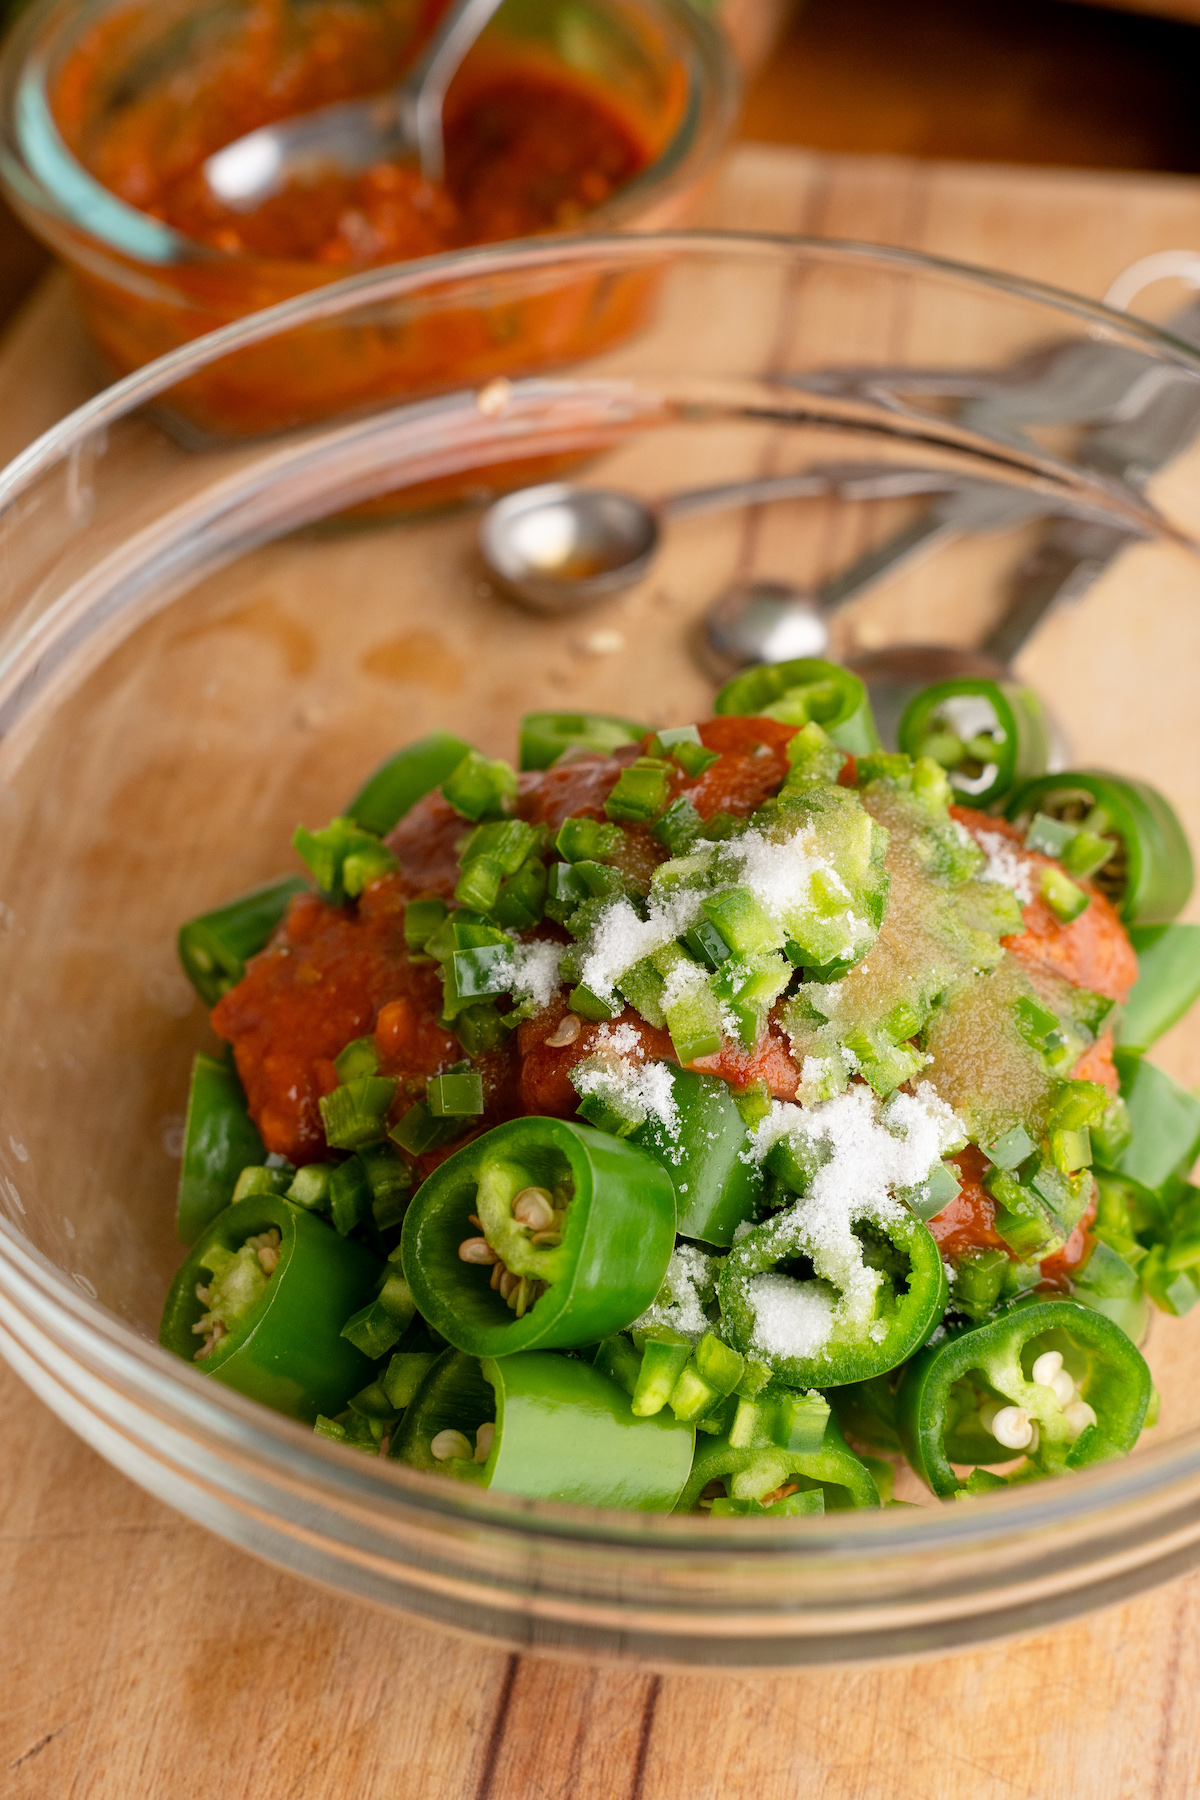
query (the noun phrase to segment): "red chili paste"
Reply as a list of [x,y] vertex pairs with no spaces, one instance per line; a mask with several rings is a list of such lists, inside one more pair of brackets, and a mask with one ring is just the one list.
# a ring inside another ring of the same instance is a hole
[[[354,179],[334,174],[294,185],[249,212],[234,211],[212,196],[200,168],[209,154],[263,124],[339,100],[380,91],[400,77],[413,52],[410,9],[350,6],[335,0],[298,9],[282,0],[256,0],[239,32],[198,49],[195,65],[147,86],[85,133],[77,147],[95,176],[132,205],[166,222],[190,238],[227,253],[337,267],[364,267],[576,225],[647,165],[652,153],[627,114],[595,85],[567,68],[485,44],[478,47],[450,88],[445,108],[445,183],[426,184],[415,161],[381,162]],[[77,138],[110,43],[103,29],[91,34],[58,81],[56,107],[69,142]],[[441,8],[427,6],[420,42]]]

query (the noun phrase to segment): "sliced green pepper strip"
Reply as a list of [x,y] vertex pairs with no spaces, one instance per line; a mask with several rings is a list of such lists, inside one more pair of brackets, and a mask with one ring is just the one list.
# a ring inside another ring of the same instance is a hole
[[805,1453],[769,1447],[735,1448],[727,1437],[699,1441],[688,1481],[675,1508],[678,1513],[693,1511],[706,1485],[716,1480],[724,1481],[728,1496],[747,1510],[758,1510],[750,1505],[799,1477],[800,1489],[820,1488],[827,1511],[880,1507],[880,1496],[869,1468],[850,1449],[835,1418],[830,1416],[819,1448]]
[[[476,1355],[505,1355],[531,1348],[564,1348],[593,1344],[632,1323],[657,1296],[675,1243],[675,1196],[669,1175],[648,1152],[626,1141],[568,1120],[528,1117],[508,1121],[470,1143],[435,1170],[419,1188],[405,1218],[401,1242],[403,1265],[423,1318],[455,1347]],[[513,1275],[546,1285],[519,1319],[490,1284],[492,1267],[461,1261],[459,1245],[480,1235],[469,1215],[482,1219],[485,1236]],[[567,1195],[559,1243],[533,1244],[531,1229],[512,1217],[512,1203],[528,1187]]]
[[819,723],[838,746],[858,756],[880,749],[880,741],[864,685],[857,676],[835,664],[819,659],[799,659],[776,664],[761,664],[732,678],[720,689],[714,701],[715,714],[766,715],[801,727],[811,721]]
[[1138,978],[1122,1010],[1120,1020],[1120,1041],[1124,1048],[1146,1051],[1200,999],[1200,925],[1174,923],[1165,925],[1135,926],[1128,933],[1138,959]]
[[[1073,1300],[1021,1300],[996,1320],[950,1333],[915,1357],[905,1372],[897,1394],[897,1422],[904,1450],[913,1467],[938,1497],[954,1497],[964,1486],[950,1464],[1010,1463],[1021,1451],[1004,1446],[986,1427],[979,1402],[1020,1410],[1039,1427],[1040,1441],[1029,1453],[1030,1474],[1047,1474],[1090,1465],[1126,1453],[1137,1440],[1145,1420],[1153,1385],[1144,1359],[1119,1327],[1096,1311]],[[1031,1380],[1032,1366],[1045,1351],[1058,1351],[1096,1421],[1079,1430],[1051,1387]]]
[[250,1117],[237,1073],[229,1061],[199,1053],[194,1058],[184,1130],[184,1146],[177,1202],[177,1235],[183,1243],[191,1245],[217,1214],[230,1203],[239,1175],[246,1166],[265,1162],[266,1149]]
[[1132,1051],[1121,1048],[1114,1055],[1129,1120],[1130,1138],[1111,1163],[1114,1170],[1157,1194],[1173,1179],[1183,1182],[1200,1152],[1200,1101],[1165,1072]]
[[935,684],[914,697],[902,717],[898,735],[899,749],[914,758],[930,756],[944,768],[959,801],[986,808],[1018,786],[1045,773],[1049,749],[1049,733],[1044,708],[1036,693],[1019,683],[962,678]]
[[[609,1377],[586,1362],[535,1351],[481,1361],[453,1350],[440,1358],[413,1397],[389,1449],[389,1456],[522,1497],[593,1506],[668,1512],[674,1507],[691,1468],[695,1432],[666,1412],[641,1420],[634,1415],[627,1394]],[[435,1459],[431,1450],[439,1432],[459,1431],[474,1446],[481,1425],[495,1425],[486,1461],[455,1457]]]
[[1028,821],[1036,814],[1076,824],[1091,837],[1109,839],[1116,850],[1091,876],[1095,884],[1109,898],[1127,924],[1148,925],[1173,921],[1192,893],[1193,865],[1187,839],[1176,813],[1164,796],[1149,784],[1091,769],[1050,774],[1016,789],[1006,808],[1009,818]]
[[641,741],[653,728],[618,716],[595,713],[536,712],[525,715],[521,720],[519,750],[521,771],[542,770],[550,767],[568,750],[584,750],[606,755],[617,749]]
[[301,877],[289,876],[259,887],[222,907],[187,922],[178,930],[177,951],[185,973],[206,1005],[215,1006],[222,996],[244,977],[246,961],[265,947],[295,894],[306,890],[309,884]]
[[472,746],[451,733],[435,731],[407,746],[382,764],[360,788],[345,810],[345,815],[361,827],[379,837],[385,836],[418,801],[443,783],[470,752]]
[[806,1253],[802,1212],[791,1208],[740,1236],[723,1262],[718,1282],[722,1322],[730,1341],[745,1354],[766,1363],[788,1386],[827,1388],[866,1380],[896,1367],[922,1345],[946,1308],[949,1287],[940,1252],[926,1225],[910,1214],[891,1222],[855,1227],[879,1272],[872,1317],[860,1320],[838,1319],[833,1290],[824,1281],[793,1281],[798,1302],[810,1295],[813,1306],[823,1306],[831,1315],[824,1343],[811,1354],[789,1354],[763,1341],[755,1300],[755,1279],[770,1275],[777,1281],[789,1279],[778,1266]]
[[[224,1209],[199,1239],[177,1274],[168,1293],[159,1332],[159,1343],[203,1371],[247,1396],[311,1425],[319,1414],[334,1416],[371,1377],[372,1363],[340,1334],[347,1318],[370,1299],[382,1269],[378,1260],[358,1241],[340,1238],[329,1225],[278,1196],[258,1195]],[[281,1234],[277,1265],[264,1284],[257,1275],[247,1287],[261,1290],[206,1357],[194,1361],[202,1340],[193,1330],[208,1309],[196,1294],[197,1285],[208,1287],[213,1260],[227,1266],[250,1238],[275,1228]]]
[[678,1209],[677,1232],[685,1237],[721,1247],[731,1245],[737,1226],[753,1215],[764,1188],[760,1166],[742,1159],[751,1138],[727,1083],[718,1078],[672,1068],[671,1082],[678,1123],[668,1132],[658,1115],[651,1115],[632,1138],[666,1167],[675,1185]]

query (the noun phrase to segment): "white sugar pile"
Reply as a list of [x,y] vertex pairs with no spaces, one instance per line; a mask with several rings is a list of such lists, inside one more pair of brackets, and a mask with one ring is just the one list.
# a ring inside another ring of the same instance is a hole
[[619,897],[604,909],[592,933],[582,968],[582,982],[594,993],[608,1001],[613,1000],[615,985],[634,965],[679,937],[702,918],[700,892],[688,889],[664,899],[652,898],[647,919],[642,920],[628,900]]
[[682,1243],[674,1251],[660,1292],[653,1304],[631,1329],[668,1328],[696,1341],[713,1328],[704,1310],[704,1303],[712,1297],[714,1289],[713,1259],[694,1245]]
[[[883,1105],[863,1083],[811,1110],[777,1101],[754,1135],[753,1154],[760,1161],[780,1139],[793,1138],[802,1162],[819,1164],[804,1196],[761,1228],[764,1247],[778,1260],[803,1254],[811,1259],[818,1281],[799,1282],[778,1273],[758,1275],[747,1283],[747,1296],[756,1313],[756,1348],[771,1357],[810,1357],[840,1324],[862,1327],[873,1317],[882,1274],[867,1266],[854,1226],[868,1221],[884,1226],[905,1216],[896,1192],[923,1184],[941,1158],[967,1141],[961,1122],[926,1082],[913,1095],[897,1092]],[[795,1299],[785,1297],[785,1287],[794,1290]],[[830,1303],[830,1287],[841,1297]]]
[[671,1064],[655,1060],[644,1060],[644,1046],[637,1030],[631,1024],[604,1025],[593,1039],[591,1056],[573,1070],[572,1080],[581,1096],[596,1096],[613,1106],[623,1117],[641,1123],[653,1118],[669,1140],[678,1131],[679,1117],[673,1089]]
[[783,1274],[769,1273],[758,1277],[750,1284],[756,1316],[756,1346],[774,1356],[782,1358],[813,1357],[827,1343],[834,1324],[838,1300],[836,1292],[828,1283],[821,1281],[798,1282]]

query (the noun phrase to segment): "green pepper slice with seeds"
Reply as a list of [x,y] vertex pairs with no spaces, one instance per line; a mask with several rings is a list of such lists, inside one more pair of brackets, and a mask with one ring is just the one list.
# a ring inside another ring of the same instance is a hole
[[713,703],[715,714],[763,715],[801,728],[812,721],[820,725],[837,746],[858,756],[880,749],[880,742],[865,687],[856,675],[844,668],[821,659],[809,658],[756,666],[738,674],[720,688]]
[[1068,873],[1086,873],[1114,906],[1125,923],[1133,925],[1163,924],[1173,920],[1189,899],[1193,885],[1193,862],[1188,842],[1176,812],[1164,796],[1148,783],[1095,770],[1075,770],[1042,777],[1018,788],[1007,805],[1008,818],[1028,823],[1038,815],[1054,824],[1075,826],[1089,853],[1093,844],[1104,859],[1097,867],[1071,869],[1072,839],[1057,852]]
[[402,1263],[422,1317],[454,1347],[477,1356],[502,1356],[533,1348],[567,1348],[593,1344],[631,1324],[656,1298],[670,1260],[675,1238],[675,1193],[669,1174],[645,1149],[590,1127],[554,1118],[522,1117],[493,1128],[448,1159],[419,1187],[405,1218],[401,1242]]
[[896,1411],[899,1434],[910,1463],[937,1496],[950,1499],[967,1488],[951,1464],[1005,1464],[1024,1454],[1023,1479],[1089,1466],[1129,1452],[1143,1428],[1152,1392],[1150,1371],[1136,1347],[1110,1319],[1075,1300],[1029,1297],[992,1321],[958,1330],[922,1350],[907,1367],[897,1393]]
[[914,697],[903,714],[898,735],[899,749],[914,758],[930,757],[944,768],[959,802],[983,808],[1006,796],[1014,788],[1045,773],[1050,745],[1049,730],[1042,702],[1032,690],[1018,683],[961,678],[935,684]]
[[675,1506],[691,1469],[695,1432],[666,1412],[647,1419],[634,1416],[627,1394],[609,1377],[586,1361],[535,1351],[481,1360],[452,1349],[437,1361],[413,1397],[389,1447],[388,1457],[513,1495],[583,1505],[667,1512]]
[[[226,1207],[201,1236],[173,1280],[158,1333],[162,1346],[244,1395],[310,1424],[321,1414],[334,1416],[371,1377],[372,1362],[341,1335],[345,1321],[371,1298],[383,1266],[360,1242],[339,1236],[327,1223],[278,1196],[260,1193]],[[274,1255],[261,1258],[253,1238]]]

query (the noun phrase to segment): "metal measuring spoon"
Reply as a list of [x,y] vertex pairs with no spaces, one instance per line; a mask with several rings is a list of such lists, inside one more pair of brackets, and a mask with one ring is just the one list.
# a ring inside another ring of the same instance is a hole
[[665,522],[725,508],[835,493],[846,499],[898,498],[958,490],[965,482],[958,474],[879,463],[821,465],[789,475],[758,477],[686,490],[650,502],[625,490],[588,488],[566,483],[551,483],[519,490],[495,502],[482,517],[479,538],[481,553],[492,574],[509,593],[536,612],[555,613],[579,611],[644,579],[658,550]]
[[201,169],[211,193],[235,210],[250,210],[294,180],[308,180],[331,171],[346,175],[358,174],[373,165],[417,154],[424,179],[438,183],[444,176],[443,102],[453,76],[500,5],[500,0],[453,0],[402,83],[378,95],[334,104],[265,125],[223,147],[204,162]]

